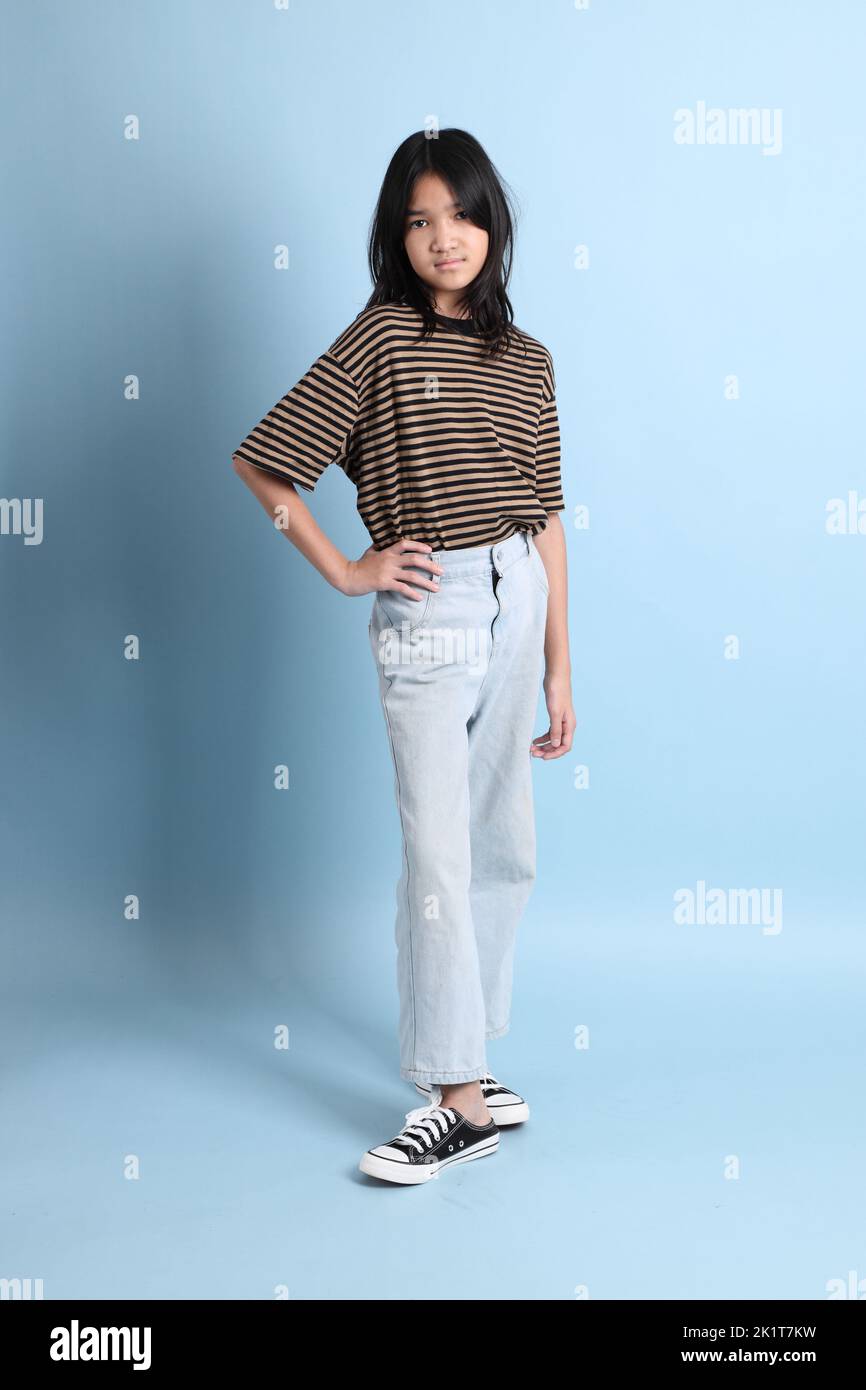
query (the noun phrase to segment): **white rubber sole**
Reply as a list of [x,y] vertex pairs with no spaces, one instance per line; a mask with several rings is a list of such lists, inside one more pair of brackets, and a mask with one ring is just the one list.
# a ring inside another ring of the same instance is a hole
[[[489,1113],[499,1128],[526,1121],[529,1117],[530,1111],[528,1103],[524,1101],[518,1104],[492,1108],[488,1106]],[[422,1095],[429,1099],[431,1092],[422,1088],[420,1084],[415,1082],[415,1089]]]
[[469,1152],[440,1160],[436,1163],[421,1166],[383,1158],[367,1150],[359,1164],[359,1170],[370,1176],[404,1185],[415,1185],[424,1183],[435,1177],[445,1168],[493,1154],[498,1150],[500,1134],[496,1133],[472,1148]]

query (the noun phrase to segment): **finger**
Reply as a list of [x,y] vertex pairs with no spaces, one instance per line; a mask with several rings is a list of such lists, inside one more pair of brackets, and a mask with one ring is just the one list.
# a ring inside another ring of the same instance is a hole
[[551,746],[544,754],[545,760],[550,760],[562,757],[568,750],[563,743],[560,746],[555,748]]
[[552,720],[549,733],[533,741],[538,745],[537,754],[545,760],[549,760],[560,757],[568,750],[560,737],[560,743],[556,743],[558,724]]
[[439,574],[443,573],[443,567],[429,555],[419,555],[412,563],[418,566],[426,568],[434,572]]
[[[404,582],[396,581],[388,586],[390,591],[402,594],[415,600],[419,600],[426,595]],[[423,581],[415,581],[420,583]]]
[[405,571],[398,571],[398,575],[391,587],[415,597],[424,596],[416,591],[421,588],[425,593],[429,591],[438,591],[439,587],[438,578],[432,577],[428,579],[414,574],[409,574]]
[[406,538],[400,538],[400,540],[394,543],[399,551],[409,551],[421,553],[432,553],[432,546],[426,543]]
[[410,580],[402,580],[404,584],[408,582],[423,589],[425,592],[428,591],[438,592],[440,588],[438,577],[434,576],[428,579],[412,575]]
[[[426,590],[439,590],[439,576],[443,571],[443,567],[424,556],[419,556],[409,565],[403,565],[397,568],[395,576],[401,582],[422,587]],[[431,570],[429,577],[425,574],[418,574],[419,569]]]
[[571,751],[572,739],[568,718],[564,716],[558,745],[551,745],[551,749],[547,755],[550,758],[560,757]]

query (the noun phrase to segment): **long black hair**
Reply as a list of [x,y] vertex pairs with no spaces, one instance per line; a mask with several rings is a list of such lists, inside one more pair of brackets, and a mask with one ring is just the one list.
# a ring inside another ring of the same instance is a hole
[[446,127],[434,135],[422,130],[411,135],[399,145],[388,165],[371,224],[368,247],[368,264],[375,287],[365,307],[395,303],[409,303],[423,315],[422,338],[432,334],[435,324],[432,290],[414,272],[404,245],[406,211],[417,179],[429,172],[440,176],[475,224],[488,232],[489,244],[486,262],[474,281],[466,289],[464,301],[490,356],[505,353],[512,339],[521,333],[513,323],[513,310],[506,291],[512,268],[514,241],[513,196],[480,143],[466,130]]

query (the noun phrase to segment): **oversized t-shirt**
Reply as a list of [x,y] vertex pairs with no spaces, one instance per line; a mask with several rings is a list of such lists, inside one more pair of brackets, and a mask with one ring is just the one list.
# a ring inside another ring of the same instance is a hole
[[376,549],[383,549],[404,536],[443,550],[497,543],[519,530],[543,531],[550,513],[564,510],[554,371],[550,351],[524,332],[498,359],[484,358],[475,323],[439,315],[431,338],[418,342],[424,320],[413,306],[397,303],[364,309],[233,451],[245,461],[311,491],[329,464],[337,464],[357,487],[357,509]]

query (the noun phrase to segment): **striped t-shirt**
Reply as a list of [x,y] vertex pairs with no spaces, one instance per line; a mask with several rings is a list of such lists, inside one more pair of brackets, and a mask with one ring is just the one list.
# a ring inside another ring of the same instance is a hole
[[444,550],[496,543],[523,528],[537,535],[547,524],[547,514],[564,509],[560,467],[560,438],[552,357],[540,342],[526,334],[497,359],[484,358],[474,322],[438,316],[433,336],[417,342],[424,320],[413,306],[396,303],[364,309],[234,450],[245,461],[312,491],[327,465],[335,462],[357,487],[357,509],[376,549],[383,549],[404,536]]

